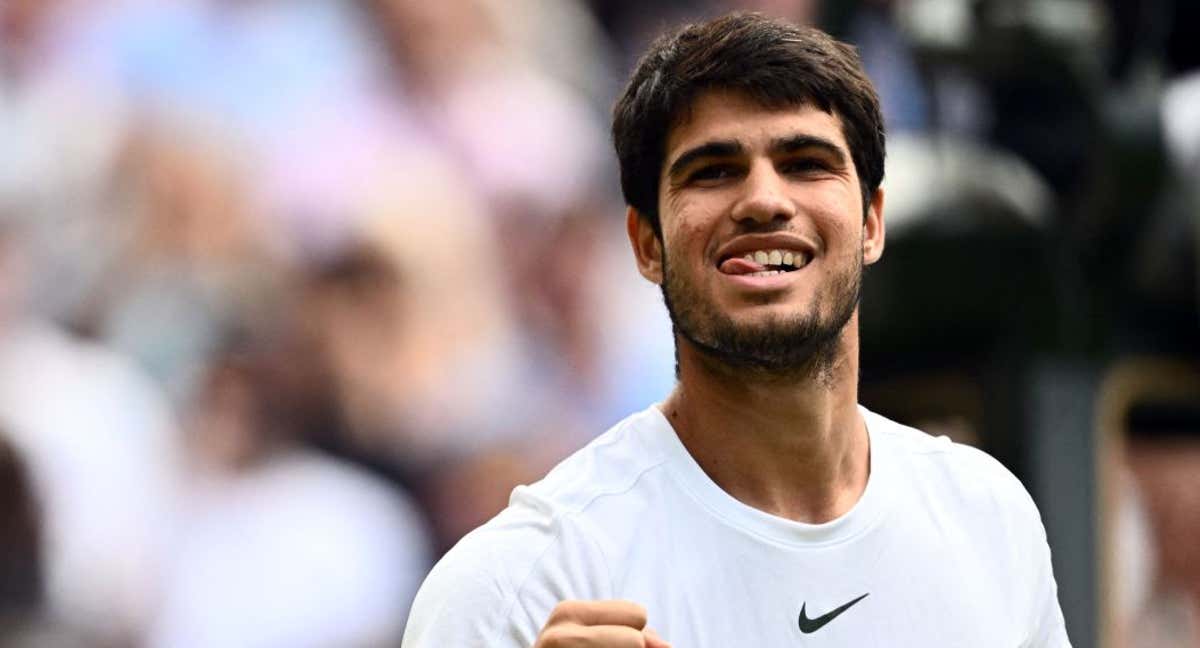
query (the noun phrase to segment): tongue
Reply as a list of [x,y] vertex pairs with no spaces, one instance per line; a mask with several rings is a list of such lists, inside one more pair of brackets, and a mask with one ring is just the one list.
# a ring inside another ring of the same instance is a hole
[[746,274],[763,271],[768,268],[760,264],[746,260],[740,257],[735,257],[726,260],[720,264],[719,269],[722,273],[734,275]]

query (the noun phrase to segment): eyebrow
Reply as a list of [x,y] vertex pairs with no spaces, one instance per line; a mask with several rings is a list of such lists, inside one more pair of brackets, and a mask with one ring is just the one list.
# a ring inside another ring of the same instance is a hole
[[817,149],[835,158],[838,164],[842,165],[846,164],[846,155],[840,147],[830,140],[821,137],[808,135],[797,135],[771,140],[770,151],[775,154],[784,153],[793,153],[807,149]]
[[714,141],[705,143],[690,149],[681,154],[670,166],[667,173],[667,177],[675,177],[685,168],[698,159],[709,157],[731,157],[739,154],[745,149],[740,143],[734,140]]

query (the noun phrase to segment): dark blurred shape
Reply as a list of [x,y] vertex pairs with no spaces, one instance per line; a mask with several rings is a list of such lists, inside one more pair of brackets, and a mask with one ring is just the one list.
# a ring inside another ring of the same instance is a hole
[[921,132],[928,129],[931,121],[928,91],[922,78],[909,40],[896,23],[892,2],[866,3],[852,18],[846,33],[847,39],[857,47],[868,75],[872,80],[879,95],[888,133],[909,132]]
[[25,463],[0,432],[0,635],[8,616],[30,616],[37,613],[42,597],[40,545],[41,539],[40,516]]
[[[1098,3],[1069,0],[1027,0],[1022,2],[949,0],[906,3],[899,19],[913,38],[921,68],[933,86],[935,126],[1017,154],[1029,163],[1052,187],[1055,205],[1046,222],[1045,243],[1056,288],[1058,329],[1072,334],[1057,338],[1063,349],[1075,354],[1100,355],[1112,348],[1158,352],[1200,353],[1195,323],[1199,316],[1194,215],[1200,208],[1194,188],[1194,172],[1169,159],[1162,116],[1163,74],[1177,67],[1166,52],[1166,31],[1180,32],[1196,22],[1173,23],[1193,11],[1176,2]],[[1116,75],[1105,73],[1104,54],[1128,61]],[[1177,132],[1187,133],[1186,116],[1178,111]]]
[[1149,401],[1136,403],[1128,412],[1126,424],[1131,437],[1149,439],[1169,439],[1179,436],[1191,437],[1200,431],[1200,402]]
[[1094,160],[1099,126],[1096,102],[1101,78],[1093,56],[1100,44],[1102,18],[1085,3],[1032,0],[1025,2],[952,0],[945,2],[915,2],[907,4],[900,20],[913,40],[920,65],[933,87],[935,128],[964,131],[1022,156],[1063,196],[1077,193]]
[[18,450],[7,441],[5,431],[0,430],[0,644],[8,648],[82,648],[87,645],[83,638],[64,627],[48,613],[44,592],[43,531],[44,522],[31,474]]
[[1148,59],[1164,61],[1168,73],[1180,74],[1200,67],[1200,42],[1196,37],[1196,30],[1200,22],[1200,5],[1192,0],[1102,0],[1112,14],[1111,24],[1113,45],[1108,63],[1109,74],[1116,79],[1123,79],[1132,72],[1132,68]]
[[1023,470],[1020,380],[1035,356],[1060,344],[1062,311],[1049,231],[1054,203],[1046,183],[1030,166],[1014,156],[949,136],[933,138],[892,137],[889,176],[885,179],[889,232],[886,255],[866,274],[861,309],[863,371],[861,397],[864,403],[900,420],[955,432],[955,438],[984,447],[1021,476]]

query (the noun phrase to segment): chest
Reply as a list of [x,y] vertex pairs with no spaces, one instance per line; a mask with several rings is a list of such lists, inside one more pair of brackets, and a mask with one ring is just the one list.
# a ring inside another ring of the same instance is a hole
[[731,539],[716,533],[690,539],[646,560],[633,554],[617,580],[617,596],[641,602],[648,608],[651,626],[678,648],[696,648],[741,645],[772,647],[819,646],[1019,646],[1024,641],[1028,616],[1020,600],[1019,577],[1003,557],[962,539],[932,533],[881,533],[843,545],[802,550],[767,545],[742,538]]

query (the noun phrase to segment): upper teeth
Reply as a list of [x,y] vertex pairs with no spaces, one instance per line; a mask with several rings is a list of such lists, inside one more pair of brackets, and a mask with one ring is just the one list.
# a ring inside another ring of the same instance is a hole
[[799,267],[804,265],[805,254],[801,253],[795,253],[788,250],[775,249],[773,250],[760,250],[744,255],[745,260],[757,263],[761,265],[771,265],[776,266],[781,265],[794,266]]

